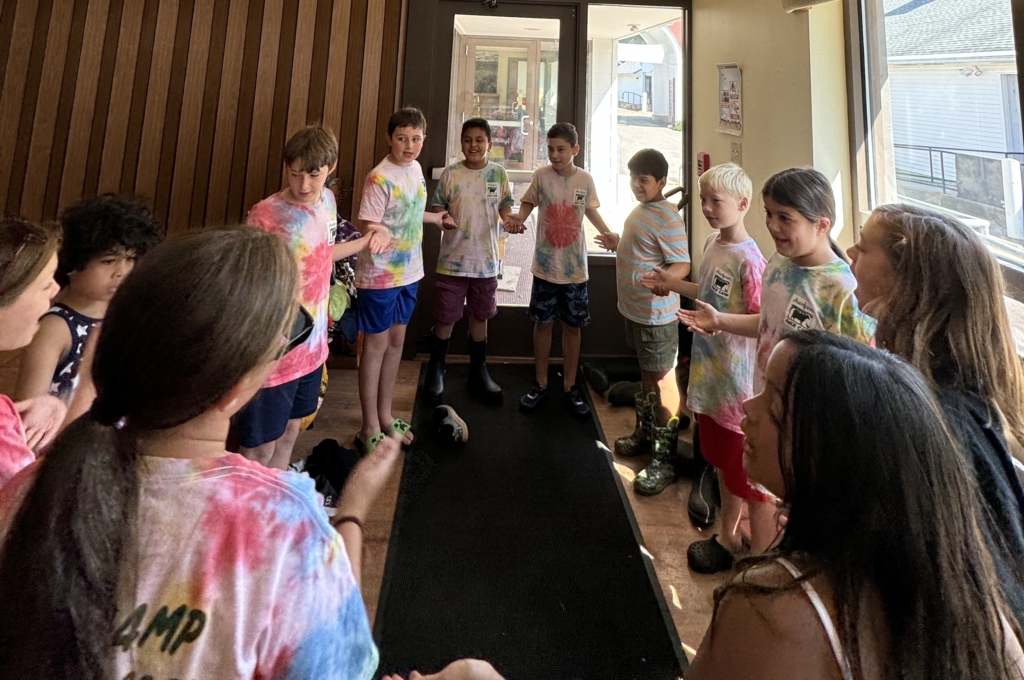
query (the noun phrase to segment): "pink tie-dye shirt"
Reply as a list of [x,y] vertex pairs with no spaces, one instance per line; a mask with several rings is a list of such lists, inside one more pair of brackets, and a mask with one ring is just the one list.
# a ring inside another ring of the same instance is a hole
[[328,354],[328,297],[333,266],[332,247],[337,228],[337,210],[334,195],[329,189],[323,189],[320,200],[314,205],[307,206],[290,203],[279,193],[272,195],[253,206],[246,219],[246,223],[281,237],[291,249],[298,265],[301,279],[300,302],[314,318],[313,331],[306,342],[284,356],[263,386],[268,388],[286,383],[306,375],[324,363]]
[[[709,416],[724,428],[737,432],[741,431],[739,424],[743,418],[742,405],[752,394],[756,340],[731,333],[719,333],[713,336],[694,334],[692,346],[687,406],[693,412]],[[761,308],[762,276],[767,262],[753,239],[735,244],[719,244],[717,232],[709,239],[700,268],[698,299],[725,313],[742,314],[758,314]]]
[[27,445],[24,431],[21,420],[12,400],[5,395],[0,394],[0,488],[4,485],[21,470],[35,460],[35,456]]
[[[144,457],[140,463],[140,489],[134,552],[125,562],[114,630],[110,631],[115,647],[116,678],[251,680],[305,678],[348,680],[372,678],[379,656],[370,632],[366,611],[340,535],[329,524],[309,476],[270,469],[232,453],[220,458],[199,460]],[[38,466],[31,466],[0,491],[0,537],[6,536],[9,524],[32,483]]]

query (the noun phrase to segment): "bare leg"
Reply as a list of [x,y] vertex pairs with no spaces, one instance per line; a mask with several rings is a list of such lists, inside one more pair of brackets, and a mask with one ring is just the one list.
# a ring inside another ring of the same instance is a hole
[[533,336],[535,357],[535,375],[537,383],[543,388],[547,388],[549,362],[552,339],[553,321],[545,324],[535,323]]
[[[406,330],[407,326],[403,324],[394,324],[386,334],[387,344],[380,370],[376,404],[380,428],[387,428],[394,420],[392,413],[392,405],[398,370],[400,365]],[[409,431],[402,442],[408,444],[412,443],[413,435]]]
[[[475,342],[480,342],[487,339],[487,320],[479,320],[470,315],[469,318],[469,331],[470,339]],[[449,336],[451,331],[449,329]]]
[[777,540],[781,532],[778,527],[776,507],[770,503],[748,502],[751,537],[751,553],[758,554],[767,552]]
[[268,465],[269,467],[286,470],[289,464],[296,440],[299,434],[302,419],[290,419],[283,435],[276,441],[272,459]]
[[665,371],[651,371],[641,370],[641,378],[642,388],[645,394],[655,393],[658,405],[655,424],[659,427],[665,426],[673,415],[677,413],[679,408],[680,398],[674,370],[670,369]]
[[719,488],[722,501],[722,512],[721,516],[722,522],[721,532],[718,537],[718,542],[733,554],[740,552],[743,546],[740,528],[740,522],[744,501],[729,491],[722,480],[721,473],[719,473]]
[[246,458],[260,463],[270,468],[276,448],[277,440],[273,440],[252,448],[240,446],[238,452]]
[[562,337],[563,365],[564,370],[563,377],[563,382],[564,390],[567,391],[575,385],[579,361],[581,342],[581,328],[570,326],[562,322]]
[[435,322],[433,330],[434,336],[441,340],[446,340],[450,338],[453,330],[454,324],[442,324]]
[[358,372],[358,382],[360,403],[362,412],[362,422],[360,433],[364,441],[382,431],[382,426],[378,418],[378,387],[381,377],[382,365],[388,346],[389,331],[379,333],[364,334],[362,355],[360,360]]

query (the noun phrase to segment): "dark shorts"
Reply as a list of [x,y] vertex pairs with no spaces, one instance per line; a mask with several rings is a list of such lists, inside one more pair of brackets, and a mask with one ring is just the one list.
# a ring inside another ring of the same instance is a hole
[[276,441],[284,434],[289,420],[305,418],[317,411],[323,370],[322,364],[306,375],[286,383],[274,387],[260,389],[249,403],[244,406],[232,419],[232,425],[238,437],[238,443],[245,448],[254,448],[268,442]]
[[707,462],[720,472],[722,481],[729,492],[743,500],[750,502],[768,503],[772,502],[772,498],[753,487],[748,478],[743,463],[744,435],[721,426],[712,418],[703,414],[697,415],[700,432],[701,452]]
[[574,327],[582,327],[590,323],[588,288],[588,282],[564,284],[552,283],[534,276],[528,315],[531,321],[542,324],[551,323],[557,318],[567,325]]
[[401,287],[382,289],[358,289],[357,310],[358,330],[365,333],[375,334],[387,331],[395,324],[408,324],[416,304],[418,285],[418,281]]
[[498,282],[497,277],[483,278],[460,277],[437,273],[435,296],[435,322],[442,324],[453,324],[462,318],[465,309],[473,319],[484,321],[489,320],[497,314],[496,293]]

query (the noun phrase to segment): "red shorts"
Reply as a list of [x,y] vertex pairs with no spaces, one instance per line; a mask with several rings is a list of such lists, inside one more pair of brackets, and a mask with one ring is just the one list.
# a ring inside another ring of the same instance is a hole
[[743,456],[744,434],[722,427],[710,416],[697,414],[701,453],[706,461],[720,471],[722,481],[729,492],[745,501],[764,503],[774,502],[771,497],[759,491],[752,486],[743,467]]
[[471,317],[480,321],[487,321],[497,314],[496,295],[498,281],[496,277],[484,278],[459,277],[443,274],[437,274],[435,286],[435,321],[441,324],[453,324],[462,318],[465,309]]

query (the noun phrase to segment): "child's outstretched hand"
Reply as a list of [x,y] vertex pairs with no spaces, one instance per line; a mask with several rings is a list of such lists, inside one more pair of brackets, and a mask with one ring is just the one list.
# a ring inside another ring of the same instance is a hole
[[666,271],[657,267],[644,274],[640,281],[641,285],[650,290],[656,295],[661,296],[667,296],[672,292],[668,286],[673,279]]
[[16,403],[15,407],[21,418],[28,447],[38,453],[48,446],[56,436],[65,417],[67,409],[64,403],[59,399],[50,395],[44,395],[27,399]]
[[381,254],[390,248],[390,233],[385,229],[371,228],[369,247],[372,254]]
[[598,234],[595,238],[595,243],[607,250],[612,252],[616,251],[620,240],[620,236],[613,232]]
[[720,323],[719,312],[712,306],[700,300],[694,300],[697,310],[680,309],[675,316],[693,332],[705,335],[714,335],[720,332]]

